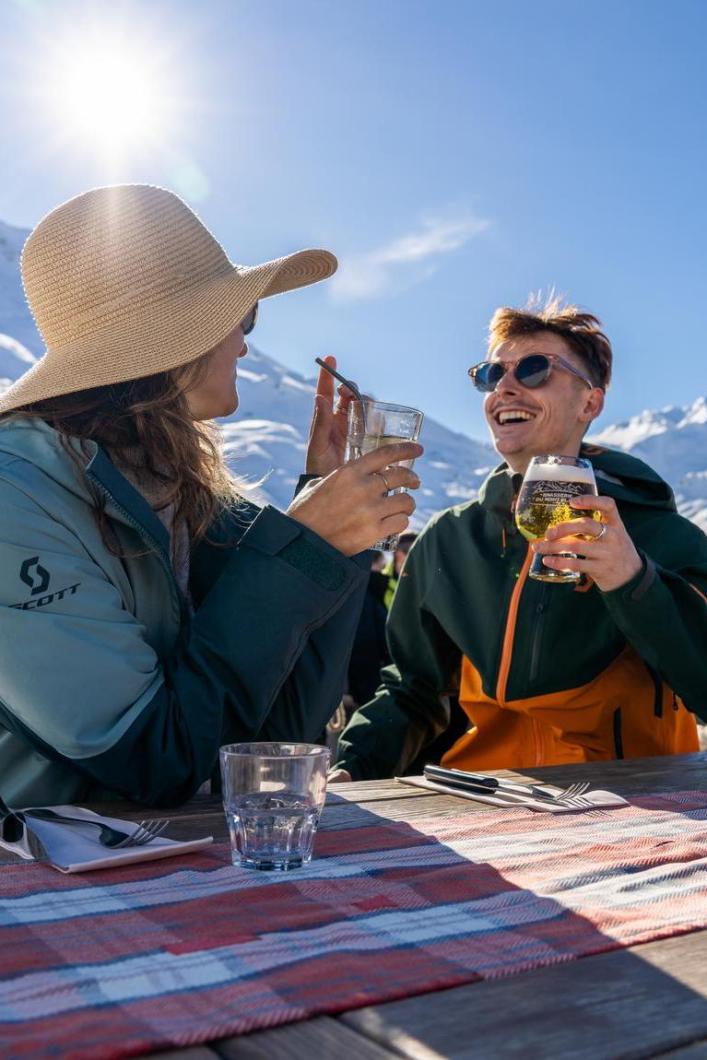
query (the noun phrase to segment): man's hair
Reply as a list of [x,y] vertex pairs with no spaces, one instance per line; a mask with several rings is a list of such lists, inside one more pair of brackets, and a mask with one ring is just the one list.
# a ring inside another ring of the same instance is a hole
[[543,303],[539,296],[532,296],[524,308],[502,307],[496,310],[489,324],[489,352],[502,342],[521,336],[542,332],[549,332],[562,338],[580,359],[594,385],[606,390],[610,382],[612,363],[612,348],[608,338],[601,329],[601,321],[593,314],[582,312],[574,305],[564,304],[560,297],[551,292]]

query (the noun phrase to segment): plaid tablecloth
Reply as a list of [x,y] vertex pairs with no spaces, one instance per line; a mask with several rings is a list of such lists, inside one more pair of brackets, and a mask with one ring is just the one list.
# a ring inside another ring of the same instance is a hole
[[225,844],[179,859],[68,878],[34,863],[0,868],[0,1054],[4,1057],[119,1058],[158,1048],[188,1044],[532,968],[707,926],[707,793],[687,792],[641,799],[604,817],[535,815],[527,811],[460,812],[455,816],[389,824],[365,809],[348,807],[340,829],[320,831],[312,865],[288,875],[266,874],[234,868]]

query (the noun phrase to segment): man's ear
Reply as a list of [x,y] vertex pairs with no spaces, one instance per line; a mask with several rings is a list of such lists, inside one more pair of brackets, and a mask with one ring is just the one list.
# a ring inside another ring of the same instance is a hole
[[601,388],[596,387],[587,393],[584,406],[581,413],[581,419],[585,422],[589,423],[598,417],[604,409],[605,393]]

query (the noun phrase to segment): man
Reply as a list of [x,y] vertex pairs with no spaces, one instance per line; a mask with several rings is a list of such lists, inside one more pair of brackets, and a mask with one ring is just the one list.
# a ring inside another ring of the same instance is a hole
[[[442,511],[427,525],[410,552],[389,617],[388,636],[393,664],[384,670],[377,696],[355,714],[341,738],[335,779],[368,779],[404,772],[430,743],[451,730],[450,695],[456,695],[466,718],[465,732],[449,740],[442,764],[466,769],[525,768],[549,764],[694,751],[698,749],[694,713],[707,718],[707,536],[677,513],[671,489],[644,463],[625,454],[581,444],[587,428],[601,412],[611,372],[612,349],[596,318],[553,300],[537,311],[500,308],[491,320],[488,359],[469,371],[477,387],[485,391],[485,414],[496,448],[505,461],[487,478],[477,500]],[[552,529],[545,540],[528,546],[514,526],[513,509],[521,479],[532,456],[544,454],[580,455],[592,459],[600,496],[576,498],[578,521]],[[573,568],[585,575],[579,585],[551,585],[526,578],[529,561],[538,551],[549,568]],[[553,553],[578,551],[578,533],[585,535],[577,559],[557,558]],[[593,508],[601,512],[602,523],[588,518]]]

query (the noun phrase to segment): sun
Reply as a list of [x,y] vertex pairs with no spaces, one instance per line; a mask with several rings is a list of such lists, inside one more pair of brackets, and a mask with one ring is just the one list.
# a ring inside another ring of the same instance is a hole
[[56,132],[66,139],[77,140],[98,153],[116,158],[142,149],[167,136],[173,117],[173,85],[165,64],[158,52],[120,33],[94,32],[63,39],[53,45],[47,58],[44,102],[49,108]]

